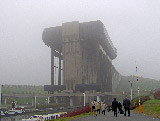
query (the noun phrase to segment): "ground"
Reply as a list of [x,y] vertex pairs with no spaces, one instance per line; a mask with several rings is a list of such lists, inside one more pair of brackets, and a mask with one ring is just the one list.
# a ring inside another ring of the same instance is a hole
[[134,113],[131,112],[131,116],[130,117],[126,116],[125,118],[123,114],[118,114],[118,117],[114,117],[113,114],[113,112],[106,112],[106,115],[103,115],[101,114],[97,116],[91,115],[87,116],[72,120],[73,121],[160,121],[160,119],[154,118],[150,116],[142,114]]

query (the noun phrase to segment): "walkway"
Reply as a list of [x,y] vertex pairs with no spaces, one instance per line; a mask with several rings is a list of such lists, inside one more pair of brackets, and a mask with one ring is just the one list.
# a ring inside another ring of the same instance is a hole
[[101,114],[96,117],[93,115],[92,115],[86,117],[82,117],[78,119],[74,120],[71,121],[160,121],[160,119],[154,118],[150,116],[142,114],[134,113],[131,112],[131,116],[130,117],[126,116],[125,118],[123,114],[118,114],[118,117],[114,117],[113,114],[113,112],[106,112],[106,115],[103,115]]

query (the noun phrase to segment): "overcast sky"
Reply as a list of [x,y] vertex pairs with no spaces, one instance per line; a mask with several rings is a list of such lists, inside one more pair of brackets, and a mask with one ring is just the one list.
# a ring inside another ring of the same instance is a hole
[[98,20],[101,20],[104,24],[115,47],[117,48],[118,54],[117,58],[113,62],[114,65],[119,72],[123,75],[136,75],[136,62],[138,66],[138,75],[140,76],[152,78],[160,80],[160,0],[0,0],[0,84],[20,84],[39,85],[50,84],[50,63],[51,59],[50,54],[50,48],[43,43],[42,38],[42,32],[45,28],[58,26],[65,22],[76,21],[82,22],[86,22]]

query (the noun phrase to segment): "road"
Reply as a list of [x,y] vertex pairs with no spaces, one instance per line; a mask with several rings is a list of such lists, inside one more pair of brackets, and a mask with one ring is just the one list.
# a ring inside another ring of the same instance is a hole
[[160,121],[160,119],[154,118],[150,116],[142,114],[134,113],[131,112],[131,116],[130,117],[126,116],[125,118],[123,114],[118,114],[118,117],[114,117],[113,114],[113,112],[106,112],[106,115],[103,115],[101,114],[97,116],[91,115],[84,117],[82,117],[78,119],[72,120],[73,121]]

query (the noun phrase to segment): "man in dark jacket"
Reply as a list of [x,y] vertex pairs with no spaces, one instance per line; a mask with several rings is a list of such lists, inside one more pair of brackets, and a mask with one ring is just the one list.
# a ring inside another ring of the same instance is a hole
[[130,101],[131,100],[127,99],[127,95],[126,97],[123,101],[123,105],[125,110],[124,116],[126,116],[126,112],[128,109],[128,116],[130,116]]
[[114,100],[112,103],[112,109],[114,112],[114,116],[118,117],[117,116],[117,112],[118,104],[118,100],[117,102],[115,97]]

